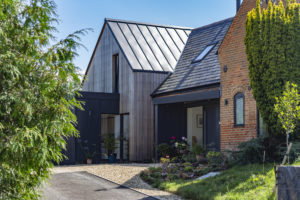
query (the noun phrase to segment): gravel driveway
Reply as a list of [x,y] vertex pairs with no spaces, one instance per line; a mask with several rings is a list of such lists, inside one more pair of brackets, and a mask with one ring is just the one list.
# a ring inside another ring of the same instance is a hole
[[182,200],[179,196],[163,191],[153,188],[146,183],[139,177],[139,173],[143,170],[149,167],[156,167],[161,165],[159,164],[144,164],[132,163],[130,164],[108,164],[86,165],[64,166],[58,166],[53,169],[53,173],[59,173],[72,172],[85,171],[113,182],[120,184],[147,195],[155,197],[159,199],[168,200]]

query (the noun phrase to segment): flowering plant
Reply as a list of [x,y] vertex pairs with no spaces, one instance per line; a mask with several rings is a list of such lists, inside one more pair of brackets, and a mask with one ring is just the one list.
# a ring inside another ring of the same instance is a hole
[[180,137],[182,138],[178,140],[175,136],[172,136],[170,141],[171,145],[175,148],[175,152],[176,152],[179,159],[180,160],[182,160],[182,156],[187,154],[189,153],[187,139],[186,137]]

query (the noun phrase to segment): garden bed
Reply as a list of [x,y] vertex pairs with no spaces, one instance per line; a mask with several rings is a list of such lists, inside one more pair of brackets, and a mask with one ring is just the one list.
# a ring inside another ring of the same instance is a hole
[[259,200],[274,199],[274,194],[273,189],[275,185],[275,180],[273,164],[262,165],[256,164],[252,164],[254,165],[238,166],[226,170],[216,176],[200,180],[179,178],[159,178],[158,172],[161,172],[161,168],[151,168],[142,172],[141,177],[144,180],[154,187],[177,194],[186,199],[204,200],[211,199],[217,200],[226,199],[242,199],[249,200],[254,198]]

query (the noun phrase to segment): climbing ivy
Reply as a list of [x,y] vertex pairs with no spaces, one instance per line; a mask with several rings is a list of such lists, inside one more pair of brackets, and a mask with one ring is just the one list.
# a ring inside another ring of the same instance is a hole
[[275,3],[269,2],[266,9],[262,9],[261,6],[260,1],[258,0],[256,8],[248,13],[246,25],[246,36],[245,38],[246,52],[249,64],[249,76],[253,94],[262,117],[267,126],[268,132],[273,135],[277,135],[283,131],[278,119],[278,115],[274,110],[274,105],[276,102],[275,97],[280,96],[284,90],[284,86],[287,81],[300,85],[300,16],[299,12],[300,8],[300,4],[293,1],[289,2],[284,6],[283,2]]

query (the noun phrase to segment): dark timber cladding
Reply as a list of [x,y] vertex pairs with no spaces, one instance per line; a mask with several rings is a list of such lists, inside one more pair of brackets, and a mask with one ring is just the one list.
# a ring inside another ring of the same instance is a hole
[[[129,114],[129,160],[136,161],[150,160],[153,158],[154,134],[154,110],[152,102],[151,94],[167,76],[171,72],[175,69],[176,64],[179,59],[184,47],[191,29],[183,27],[169,26],[149,24],[129,21],[109,19],[105,19],[103,27],[91,59],[86,72],[86,78],[83,82],[83,90],[91,92],[114,93],[118,90],[120,97],[119,110],[119,114]],[[118,55],[119,79],[116,79],[115,63],[116,55]],[[119,87],[114,86],[118,81]]]
[[[101,139],[99,134],[101,129],[100,124],[100,120],[101,114],[106,113],[116,114],[119,113],[119,94],[106,93],[88,92],[80,92],[80,95],[76,99],[83,102],[83,106],[84,110],[75,109],[75,113],[77,118],[77,122],[78,122],[76,127],[80,134],[80,141],[88,141],[88,148],[92,151],[97,153],[94,157],[94,163],[99,163],[101,158],[100,157],[101,153],[100,150],[100,141]],[[70,137],[67,141],[67,150],[65,154],[68,158],[68,160],[64,160],[61,164],[70,164],[81,163],[85,160],[85,156],[81,144],[80,146],[79,138]]]

